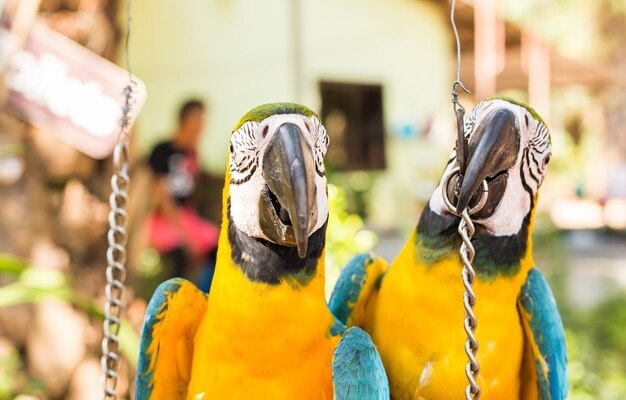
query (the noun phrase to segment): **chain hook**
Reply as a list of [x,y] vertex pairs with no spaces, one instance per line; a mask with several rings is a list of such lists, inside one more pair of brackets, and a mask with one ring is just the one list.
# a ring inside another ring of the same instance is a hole
[[458,99],[459,96],[458,91],[458,87],[460,86],[462,90],[469,94],[470,92],[464,85],[461,80],[461,51],[460,40],[455,20],[455,16],[456,0],[452,0],[451,9],[450,20],[453,30],[455,38],[456,43],[457,65],[457,70],[456,79],[453,83],[452,88],[452,94],[453,98],[452,101],[455,112],[459,108],[465,111],[464,107],[460,103]]
[[459,94],[458,89],[459,87],[465,92],[469,94],[470,92],[461,81],[461,48],[459,35],[455,20],[455,16],[456,0],[452,0],[451,9],[450,20],[453,30],[456,43],[457,65],[457,70],[456,79],[453,83],[452,88],[452,97],[453,109],[456,117],[457,123],[456,157],[459,165],[461,178],[465,173],[469,151],[469,147],[463,131],[465,109],[459,100]]
[[461,109],[465,113],[465,109],[460,102],[459,99],[458,87],[462,87],[460,88],[465,92],[471,95],[471,91],[468,90],[460,80],[461,79],[458,79],[453,82],[452,90],[451,95],[452,93],[453,99],[452,97],[453,108],[455,112],[459,109]]

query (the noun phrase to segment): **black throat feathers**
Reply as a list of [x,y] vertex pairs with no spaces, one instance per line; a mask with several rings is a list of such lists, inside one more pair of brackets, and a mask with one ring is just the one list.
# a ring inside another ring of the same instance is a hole
[[[482,225],[475,223],[476,231],[471,241],[476,251],[476,255],[472,264],[479,278],[484,279],[491,279],[501,276],[513,276],[519,271],[521,261],[526,254],[528,246],[529,231],[531,212],[524,219],[520,231],[514,235],[504,236],[491,236]],[[417,234],[415,235],[416,257],[427,265],[432,265],[444,258],[458,255],[461,239],[457,231],[460,218],[450,214],[438,215],[427,205],[421,215],[417,228]]]
[[252,237],[237,229],[230,215],[230,208],[229,206],[228,237],[232,249],[231,253],[233,261],[244,273],[247,278],[254,282],[276,285],[285,279],[295,285],[305,285],[316,275],[318,261],[324,251],[327,222],[309,237],[307,254],[305,258],[300,258],[296,247],[288,247],[279,245],[266,240]]

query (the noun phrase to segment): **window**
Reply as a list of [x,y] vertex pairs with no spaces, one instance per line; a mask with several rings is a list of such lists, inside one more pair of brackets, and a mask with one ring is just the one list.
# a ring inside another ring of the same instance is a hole
[[327,165],[333,169],[343,171],[385,169],[384,128],[382,89],[382,85],[353,84],[322,81],[320,85],[322,104],[321,116],[330,138],[330,145],[326,159]]

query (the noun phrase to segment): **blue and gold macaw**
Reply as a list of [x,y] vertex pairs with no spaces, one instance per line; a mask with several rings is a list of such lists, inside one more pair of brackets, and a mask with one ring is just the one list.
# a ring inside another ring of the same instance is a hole
[[225,181],[222,225],[215,274],[210,294],[206,295],[185,279],[173,279],[162,284],[156,291],[149,305],[142,333],[136,384],[136,399],[190,399],[389,399],[388,382],[378,353],[367,334],[359,328],[346,328],[334,318],[324,301],[324,252],[328,210],[325,169],[323,159],[329,144],[325,129],[315,114],[304,106],[288,103],[276,103],[256,107],[243,117],[231,135],[228,166]]
[[[523,399],[560,400],[565,398],[568,390],[566,345],[562,323],[550,288],[533,261],[531,236],[538,192],[551,156],[551,139],[544,121],[528,106],[508,98],[494,98],[478,103],[465,123],[464,132],[468,141],[467,166],[457,197],[454,178],[445,189],[460,211],[476,204],[481,194],[476,192],[485,179],[489,187],[487,203],[473,218],[476,222],[476,232],[472,240],[476,255],[473,263],[477,276],[473,286],[477,299],[475,311],[478,320],[477,337],[480,344],[478,355],[480,370],[478,382],[482,390],[481,399]],[[466,365],[463,298],[462,265],[458,255],[461,242],[457,230],[460,220],[444,205],[441,181],[423,212],[416,229],[388,270],[384,261],[367,255],[356,257],[343,269],[330,301],[331,310],[344,324],[365,328],[379,349],[389,380],[392,399],[463,399],[467,382],[464,371]],[[445,169],[444,176],[459,164],[453,155]]]

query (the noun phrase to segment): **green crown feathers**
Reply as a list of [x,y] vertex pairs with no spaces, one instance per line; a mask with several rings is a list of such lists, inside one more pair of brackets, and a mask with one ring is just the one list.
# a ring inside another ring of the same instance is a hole
[[280,102],[276,103],[270,103],[261,105],[254,108],[248,112],[242,117],[233,130],[234,131],[238,130],[242,125],[248,122],[260,122],[272,115],[287,114],[300,114],[308,117],[317,116],[314,112],[307,107],[296,103]]
[[485,101],[498,100],[502,100],[522,107],[528,110],[533,117],[541,122],[544,126],[548,127],[546,123],[543,119],[537,112],[536,110],[527,104],[516,99],[504,96],[495,96],[485,100]]

